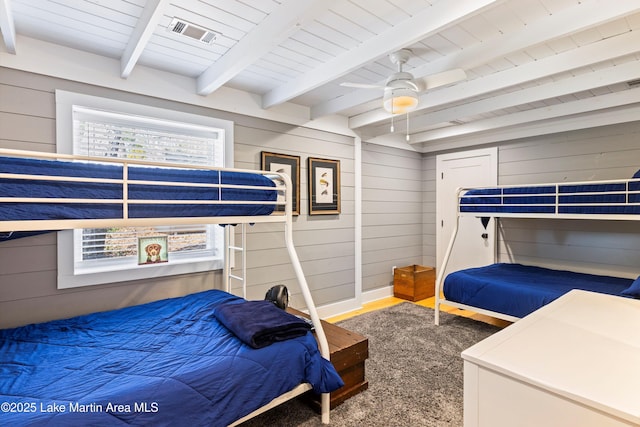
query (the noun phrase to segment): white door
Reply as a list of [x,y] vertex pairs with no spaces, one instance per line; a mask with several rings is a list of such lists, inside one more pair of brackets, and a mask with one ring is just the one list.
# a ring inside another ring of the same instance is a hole
[[[436,257],[439,274],[455,226],[457,209],[456,190],[461,187],[474,187],[493,186],[497,185],[497,148],[490,148],[436,156],[436,224],[437,228],[436,237]],[[472,217],[460,218],[456,239],[448,262],[443,277],[450,272],[465,268],[474,267],[493,263],[495,254],[495,224],[492,218],[485,229],[480,218]]]

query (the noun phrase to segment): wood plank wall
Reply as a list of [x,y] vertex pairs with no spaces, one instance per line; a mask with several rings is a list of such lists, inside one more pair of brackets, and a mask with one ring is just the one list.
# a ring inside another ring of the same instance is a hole
[[[241,168],[259,169],[261,151],[300,156],[300,215],[294,218],[294,242],[307,280],[317,306],[354,298],[355,264],[354,205],[354,147],[352,138],[303,128],[292,128],[286,125],[261,120],[259,125],[236,126],[235,165]],[[291,293],[291,305],[297,308],[305,308],[284,242],[283,224],[262,224],[247,235],[248,263],[247,281],[250,285],[247,291],[247,299],[262,299],[268,287],[278,284],[285,284]],[[308,215],[308,174],[307,161],[309,157],[340,160],[341,210],[340,215]],[[236,265],[241,266],[239,252],[235,259]],[[237,282],[233,282],[233,291],[241,285]],[[238,231],[235,239],[241,239]]]
[[[301,215],[294,219],[294,240],[317,306],[353,299],[355,295],[355,253],[354,232],[355,188],[353,141],[347,137],[154,98],[145,97],[9,69],[0,68],[0,147],[55,152],[55,88],[199,114],[212,114],[235,122],[235,158],[237,167],[258,169],[262,150],[301,156]],[[362,288],[364,292],[389,287],[392,283],[391,267],[414,264],[435,265],[435,154],[424,154],[366,143],[362,143]],[[221,273],[206,273],[64,290],[56,289],[56,241],[54,233],[0,243],[0,328],[120,307],[221,286]],[[499,143],[499,184],[512,184],[617,178],[631,176],[640,166],[640,122]],[[502,221],[506,239],[499,244],[500,259],[576,270],[633,277],[640,273],[640,223],[604,221],[518,221]],[[288,285],[293,293],[292,305],[304,308],[285,249],[281,225],[262,224],[248,231],[248,298],[261,299],[269,286],[280,283]],[[342,214],[308,217],[307,174],[306,161],[309,156],[341,160]]]
[[[353,140],[347,137],[310,129],[299,128],[229,113],[116,91],[14,70],[0,68],[0,147],[50,152],[55,152],[55,90],[59,89],[199,114],[212,115],[235,122],[235,167],[259,169],[261,150],[300,155],[302,159],[301,215],[294,220],[294,240],[317,305],[354,297],[354,188]],[[189,293],[221,286],[221,272],[199,273],[165,278],[61,290],[57,289],[56,237],[53,233],[0,243],[0,328],[106,310]],[[284,283],[291,286],[293,304],[304,308],[293,280],[294,274],[288,263],[282,231],[274,230],[275,225],[262,224],[249,230],[248,273],[249,290],[248,297],[262,299],[268,284]],[[307,214],[306,158],[310,156],[340,160],[342,176],[342,214],[310,218]]]
[[[632,177],[640,168],[640,121],[626,124],[589,129],[533,138],[501,144],[499,148],[499,184],[518,184],[602,180]],[[501,220],[504,236],[499,245],[499,260],[510,261],[592,273],[636,278],[640,273],[640,221],[596,221],[574,220],[569,221],[547,220]]]
[[422,218],[423,204],[422,181],[422,155],[415,152],[363,143],[362,151],[362,290],[366,291],[390,286],[393,280],[392,271],[393,266],[399,267],[422,263],[423,241]]
[[422,162],[422,184],[423,200],[422,221],[423,233],[422,256],[422,265],[438,268],[436,260],[437,255],[436,246],[436,172],[436,155],[431,153],[423,155]]

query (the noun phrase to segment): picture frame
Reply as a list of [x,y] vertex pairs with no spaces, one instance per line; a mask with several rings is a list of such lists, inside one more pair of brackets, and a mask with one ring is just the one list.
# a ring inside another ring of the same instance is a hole
[[[292,181],[292,192],[293,196],[292,203],[292,214],[296,216],[300,214],[300,156],[281,154],[271,152],[261,151],[261,170],[266,171],[279,172],[288,174]],[[276,205],[276,211],[284,212],[285,208],[283,205]]]
[[341,197],[340,190],[340,160],[334,160],[308,157],[308,186],[309,192],[308,196],[309,204],[309,215],[322,215],[339,214],[341,209],[340,202]]
[[161,236],[154,236],[138,237],[138,265],[148,265],[168,262],[168,236],[165,235]]

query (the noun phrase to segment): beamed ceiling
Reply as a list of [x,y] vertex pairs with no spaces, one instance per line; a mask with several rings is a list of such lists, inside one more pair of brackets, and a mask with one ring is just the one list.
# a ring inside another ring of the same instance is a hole
[[[3,43],[0,47],[0,65],[8,67],[295,124],[358,134],[364,141],[428,152],[561,131],[640,120],[640,2],[636,0],[242,0],[0,0],[0,26]],[[461,68],[467,77],[453,82],[428,83],[418,95],[418,107],[414,112],[394,115],[394,132],[390,132],[392,114],[382,109],[383,88],[344,87],[341,83],[384,86],[387,78],[398,70],[388,56],[403,48],[411,52],[402,69],[418,79]],[[175,18],[187,24],[190,36],[171,31]],[[209,44],[194,38],[206,33],[213,41]]]

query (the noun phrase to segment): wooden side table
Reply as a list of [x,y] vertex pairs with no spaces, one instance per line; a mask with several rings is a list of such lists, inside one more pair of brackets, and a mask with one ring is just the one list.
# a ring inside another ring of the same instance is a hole
[[[329,346],[331,361],[344,382],[344,386],[330,394],[330,405],[332,409],[351,397],[367,389],[369,384],[365,377],[365,361],[368,357],[368,339],[361,335],[322,320],[322,324]],[[310,391],[304,396],[316,409],[320,410],[320,396]],[[287,308],[290,313],[297,315],[301,315],[308,318],[309,316],[293,308]]]

